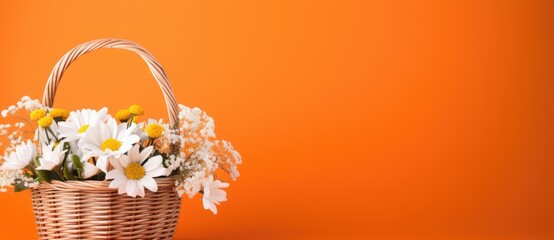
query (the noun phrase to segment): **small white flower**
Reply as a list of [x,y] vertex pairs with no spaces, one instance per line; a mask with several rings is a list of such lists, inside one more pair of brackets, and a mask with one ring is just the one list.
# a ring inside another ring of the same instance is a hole
[[131,123],[132,126],[134,126],[133,134],[139,136],[141,142],[146,141],[144,140],[148,139],[148,134],[146,133],[142,130],[145,124],[146,123],[142,122],[138,124],[134,123]]
[[55,143],[53,143],[49,145],[43,145],[42,149],[43,155],[39,158],[40,166],[35,169],[42,170],[50,170],[50,171],[61,164],[64,158],[67,151],[68,150],[63,150],[63,143],[61,143],[54,147]]
[[217,214],[217,209],[216,204],[218,205],[222,202],[227,200],[226,193],[222,188],[226,188],[229,187],[229,183],[224,183],[219,180],[213,181],[213,176],[208,177],[204,182],[203,195],[203,199],[202,197],[204,209],[209,209],[215,214]]
[[106,174],[106,179],[113,179],[108,188],[118,189],[119,194],[127,193],[128,196],[135,197],[137,196],[144,197],[145,195],[144,187],[155,193],[158,188],[157,184],[154,178],[165,174],[165,170],[162,164],[162,157],[160,156],[149,157],[153,150],[152,146],[145,148],[141,153],[139,149],[140,145],[135,145],[128,153],[127,155],[121,155],[120,159],[111,158],[110,161],[115,168]]
[[32,100],[28,99],[24,104],[25,109],[30,112],[31,111],[35,110],[39,108],[44,108],[44,107],[40,102],[40,101],[36,99]]
[[138,136],[133,134],[135,126],[127,127],[126,123],[123,123],[118,126],[114,118],[109,118],[107,123],[102,122],[98,122],[96,126],[91,126],[82,137],[78,144],[84,154],[83,160],[87,160],[91,157],[98,157],[96,164],[97,167],[104,172],[107,172],[109,158],[118,158],[131,149],[133,144],[137,143],[140,140]]
[[108,116],[107,112],[108,110],[107,108],[103,108],[98,111],[89,109],[85,109],[71,112],[68,118],[65,122],[60,122],[59,125],[60,137],[65,139],[67,141],[72,141],[79,140],[85,133],[88,129],[90,127],[96,126],[99,122],[103,122],[107,120]]
[[29,140],[25,143],[21,143],[20,145],[16,146],[15,151],[11,152],[9,155],[4,157],[5,162],[2,166],[2,169],[7,170],[19,170],[23,169],[29,165],[34,159],[37,153],[35,144]]

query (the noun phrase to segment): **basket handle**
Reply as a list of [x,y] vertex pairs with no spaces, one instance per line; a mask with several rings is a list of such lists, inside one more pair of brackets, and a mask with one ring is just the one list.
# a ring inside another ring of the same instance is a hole
[[154,57],[154,56],[141,46],[129,40],[108,38],[94,40],[78,45],[66,53],[55,65],[48,79],[43,96],[43,104],[48,107],[52,107],[56,93],[57,88],[64,72],[72,62],[82,55],[101,48],[114,48],[130,50],[138,54],[147,64],[150,70],[162,91],[165,100],[169,118],[170,126],[174,129],[178,129],[178,116],[179,108],[172,89],[169,83],[167,75],[159,62]]

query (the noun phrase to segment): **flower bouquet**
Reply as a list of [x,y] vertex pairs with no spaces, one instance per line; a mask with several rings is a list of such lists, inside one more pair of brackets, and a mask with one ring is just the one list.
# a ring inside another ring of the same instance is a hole
[[[136,43],[118,39],[100,39],[81,44],[70,51],[57,63],[48,80],[42,102],[25,97],[1,113],[4,118],[11,116],[18,119],[15,124],[0,124],[0,134],[4,139],[1,143],[6,155],[0,157],[0,191],[6,191],[12,188],[16,192],[31,188],[33,205],[40,239],[91,239],[100,238],[135,239],[139,238],[160,239],[172,238],[179,214],[181,195],[192,197],[199,193],[203,194],[203,207],[217,213],[216,205],[226,200],[226,192],[221,189],[229,187],[228,180],[235,180],[239,175],[236,166],[241,163],[241,157],[229,142],[216,139],[213,119],[202,110],[177,104],[172,90],[161,66],[151,54]],[[98,110],[84,109],[72,111],[52,107],[55,94],[63,72],[79,56],[100,48],[118,48],[134,51],[144,59],[158,83],[164,95],[169,115],[169,122],[151,119],[142,121],[146,111],[138,105],[132,105],[127,109],[119,110],[112,117],[106,107]]]

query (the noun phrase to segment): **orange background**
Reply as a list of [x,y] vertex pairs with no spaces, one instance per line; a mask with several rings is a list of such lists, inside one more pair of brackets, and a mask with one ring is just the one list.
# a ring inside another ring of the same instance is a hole
[[[554,172],[553,116],[554,98],[553,3],[548,1],[492,1],[179,1],[38,1],[34,4],[12,1],[0,2],[1,107],[5,108],[25,95],[40,99],[45,82],[53,66],[62,55],[78,43],[97,38],[114,37],[136,41],[151,51],[165,67],[180,103],[201,107],[215,119],[218,137],[232,141],[244,158],[239,181],[231,183],[227,202],[221,205],[217,217],[202,209],[201,198],[185,199],[176,238],[245,239],[337,238],[416,239],[547,239],[554,236]],[[108,106],[112,113],[133,103],[143,104],[151,117],[165,117],[162,95],[144,63],[132,53],[120,50],[101,50],[82,57],[66,72],[57,96],[56,106],[71,109]],[[27,193],[0,195],[0,233],[3,238],[36,238],[30,198]]]

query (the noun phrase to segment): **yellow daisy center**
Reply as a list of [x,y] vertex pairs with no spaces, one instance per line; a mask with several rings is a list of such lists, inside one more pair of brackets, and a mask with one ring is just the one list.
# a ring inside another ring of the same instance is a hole
[[125,170],[125,175],[126,175],[128,179],[138,180],[142,178],[145,174],[145,168],[138,163],[134,162],[132,163],[130,163]]
[[87,131],[89,127],[89,125],[87,124],[85,125],[83,125],[78,131],[78,133],[83,133]]
[[150,138],[157,138],[161,137],[165,129],[161,126],[158,124],[152,123],[154,124],[149,124],[146,128],[146,132]]
[[105,151],[107,149],[111,149],[109,150],[115,151],[119,149],[121,147],[122,143],[119,141],[115,139],[111,138],[109,138],[102,143],[100,147],[102,151]]

